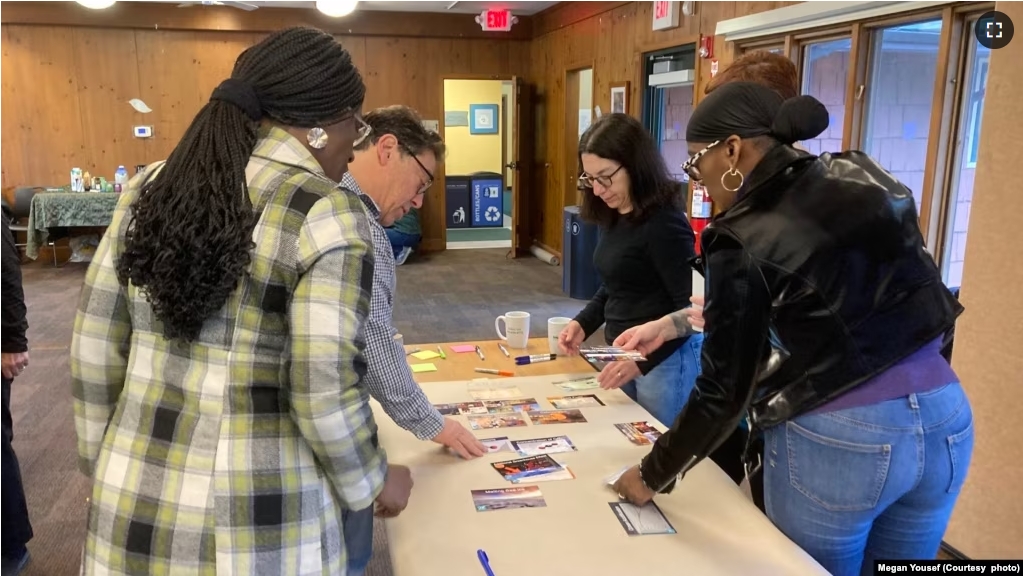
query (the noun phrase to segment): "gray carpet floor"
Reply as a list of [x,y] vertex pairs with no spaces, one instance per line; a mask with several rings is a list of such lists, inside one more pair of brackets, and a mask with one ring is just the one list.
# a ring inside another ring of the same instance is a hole
[[[77,574],[84,534],[89,483],[78,471],[72,408],[68,377],[68,354],[75,309],[87,265],[71,264],[60,269],[36,261],[23,267],[30,331],[31,365],[12,387],[12,414],[14,425],[14,446],[19,458],[35,535],[29,547],[33,557],[25,576],[61,576]],[[414,257],[398,269],[398,293],[394,318],[407,343],[492,339],[496,338],[493,326],[496,316],[513,309],[531,312],[531,336],[546,336],[546,320],[552,316],[573,316],[586,302],[568,299],[561,291],[561,268],[549,266],[533,258],[505,259],[505,250],[459,250]],[[369,576],[389,576],[391,572],[385,532],[377,523],[374,557],[368,572]],[[590,341],[601,339],[599,331]]]

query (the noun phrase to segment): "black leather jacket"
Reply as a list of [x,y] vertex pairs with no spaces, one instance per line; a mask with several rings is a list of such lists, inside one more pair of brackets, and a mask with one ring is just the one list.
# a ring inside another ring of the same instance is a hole
[[911,192],[863,152],[851,152],[817,157],[786,146],[776,146],[748,176],[738,202],[715,218],[702,237],[707,294],[703,313],[708,327],[702,351],[702,371],[691,399],[670,430],[659,439],[640,467],[645,483],[655,490],[669,489],[675,477],[708,455],[733,432],[746,411],[755,429],[771,427],[813,409],[868,380],[947,332],[963,309],[942,282],[938,268],[925,249]]

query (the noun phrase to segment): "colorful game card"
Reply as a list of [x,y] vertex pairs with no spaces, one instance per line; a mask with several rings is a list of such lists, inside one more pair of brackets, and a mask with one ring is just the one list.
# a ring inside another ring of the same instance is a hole
[[539,455],[492,463],[492,467],[507,480],[512,482],[561,471],[563,466],[548,455]]
[[587,394],[585,395],[574,395],[558,397],[548,397],[547,399],[556,409],[568,409],[588,407],[606,406],[595,394]]
[[600,388],[596,376],[593,376],[584,378],[566,381],[554,382],[553,384],[560,389],[569,392]]
[[663,434],[647,422],[634,422],[628,423],[615,424],[615,427],[633,443],[637,445],[649,445],[653,443]]
[[484,446],[488,453],[491,453],[505,451],[513,451],[514,449],[511,442],[508,437],[495,437],[497,438],[480,439],[480,441]]
[[442,415],[459,415],[488,414],[487,410],[482,402],[464,402],[460,403],[440,404],[433,405]]
[[471,491],[474,504],[478,512],[513,509],[547,507],[539,486],[517,486],[496,489],[478,490]]
[[612,502],[608,504],[629,536],[664,534],[676,534],[675,530],[659,508],[652,501],[641,507],[639,507],[627,502]]
[[525,399],[503,400],[491,400],[483,401],[488,413],[492,414],[512,412],[518,412],[539,411],[540,407],[535,398],[523,398]]
[[477,415],[467,416],[471,429],[476,430],[509,427],[517,427],[526,426],[527,424],[523,417],[518,413],[504,413],[506,414],[486,415]]
[[637,361],[645,361],[646,357],[641,353],[637,351],[628,351],[618,347],[609,346],[601,347],[591,347],[585,346],[580,348],[579,353],[584,359],[604,362],[628,360]]
[[512,483],[515,484],[526,482],[531,483],[551,481],[576,479],[574,473],[567,467],[560,468],[560,470],[545,474],[527,477],[522,479],[513,480]]
[[564,410],[532,411],[527,413],[529,417],[534,425],[555,424],[582,423],[587,422],[581,411],[576,409]]
[[552,437],[514,441],[510,442],[514,450],[525,456],[576,451],[577,449],[567,436]]

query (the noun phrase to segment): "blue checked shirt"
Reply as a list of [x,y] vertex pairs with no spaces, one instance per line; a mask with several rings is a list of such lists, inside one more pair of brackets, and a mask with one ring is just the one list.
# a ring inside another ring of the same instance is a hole
[[395,263],[392,249],[383,227],[379,223],[380,211],[374,201],[362,191],[351,174],[346,174],[341,181],[341,187],[358,194],[372,216],[371,229],[375,261],[370,313],[365,325],[364,333],[366,341],[365,355],[368,363],[368,371],[364,379],[367,389],[396,423],[422,440],[432,439],[443,429],[444,418],[433,406],[414,379],[403,348],[394,338],[397,331],[392,327],[392,312],[396,284]]

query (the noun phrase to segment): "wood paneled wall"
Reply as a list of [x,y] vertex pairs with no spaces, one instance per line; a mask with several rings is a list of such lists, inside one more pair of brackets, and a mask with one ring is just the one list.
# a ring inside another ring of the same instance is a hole
[[[565,129],[566,73],[576,69],[594,67],[594,104],[606,113],[610,108],[610,86],[612,82],[631,81],[630,113],[637,117],[641,114],[642,53],[698,42],[701,35],[713,36],[717,21],[779,8],[797,2],[695,2],[696,12],[693,16],[680,16],[680,24],[675,30],[652,31],[652,2],[580,2],[562,3],[533,17],[533,29],[540,35],[532,40],[530,80],[537,85],[537,131],[532,202],[538,208],[531,213],[531,227],[540,243],[560,254],[562,247],[561,221],[566,191],[575,183],[567,178],[578,160],[566,151],[571,147],[565,138],[575,138]],[[731,48],[719,37],[715,37],[715,56],[723,69],[731,60]],[[708,64],[701,60],[698,64],[699,81],[696,92],[700,95],[710,76]]]
[[[3,188],[27,185],[62,185],[68,181],[70,168],[76,166],[112,180],[117,165],[133,166],[165,158],[218,83],[228,76],[239,53],[263,37],[263,31],[168,30],[92,27],[58,24],[12,24],[5,5],[2,34],[2,160],[1,164]],[[367,85],[366,109],[400,103],[416,108],[425,119],[442,119],[442,77],[458,75],[525,75],[529,68],[529,41],[462,38],[338,34],[337,38],[349,50]],[[443,181],[430,189],[422,213],[424,249],[444,249]],[[396,33],[405,34],[405,22],[419,15],[389,13]],[[153,139],[135,139],[131,130],[134,125],[153,125]],[[194,7],[214,16],[227,9],[234,20],[251,14],[228,8]],[[145,115],[137,112],[126,102],[133,98],[143,99],[154,111]],[[194,25],[216,25],[220,17]]]

